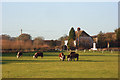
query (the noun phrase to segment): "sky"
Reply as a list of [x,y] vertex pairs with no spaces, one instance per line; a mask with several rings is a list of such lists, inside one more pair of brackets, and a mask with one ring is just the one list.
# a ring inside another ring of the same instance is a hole
[[114,32],[115,29],[118,28],[118,3],[116,2],[3,2],[2,5],[2,34],[7,34],[11,36],[12,37],[18,37],[20,34],[20,30],[22,29],[24,34],[25,33],[30,34],[32,37],[33,40],[36,37],[41,36],[45,38],[46,40],[50,40],[52,39],[54,40],[60,38],[61,36],[68,35],[71,28],[72,26],[76,31],[78,26],[79,27],[82,28],[80,29],[85,31],[91,36],[99,34],[100,31],[105,32],[103,33],[110,32]]

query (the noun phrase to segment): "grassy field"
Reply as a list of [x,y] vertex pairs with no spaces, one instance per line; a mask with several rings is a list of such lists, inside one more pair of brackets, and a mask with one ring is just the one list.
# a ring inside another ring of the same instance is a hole
[[[24,53],[22,57],[18,59],[16,58],[16,54],[14,53],[4,53],[2,57],[2,78],[118,78],[118,52],[112,52],[112,53],[108,51],[103,53],[101,52],[90,52],[88,51],[84,53],[83,51],[79,51],[78,53],[80,54],[79,59],[79,61],[59,61],[59,56],[58,58],[59,52],[45,52],[44,55],[43,59],[40,58],[34,59],[32,57],[34,53]],[[64,52],[66,56],[67,54],[68,56],[69,52]]]

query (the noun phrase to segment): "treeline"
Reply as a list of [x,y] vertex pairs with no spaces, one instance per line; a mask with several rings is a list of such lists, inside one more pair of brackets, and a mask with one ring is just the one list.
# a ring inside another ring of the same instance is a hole
[[115,30],[115,32],[102,33],[104,32],[100,31],[100,33],[96,36],[97,38],[97,47],[100,48],[107,48],[109,44],[109,47],[120,47],[120,28],[119,28]]
[[[101,30],[100,33],[98,35],[94,36],[89,36],[94,40],[90,41],[92,40],[86,38],[84,39],[80,38],[79,42],[80,41],[81,42],[79,46],[76,46],[79,44],[77,43],[75,47],[74,42],[77,38],[76,38],[74,29],[71,29],[70,33],[69,31],[69,36],[65,35],[61,37],[57,40],[44,40],[44,38],[42,37],[36,37],[33,41],[32,38],[29,34],[22,34],[17,37],[12,37],[8,35],[0,35],[0,45],[1,49],[0,51],[5,52],[16,52],[21,51],[25,52],[42,51],[52,51],[65,49],[69,48],[68,49],[76,48],[74,49],[78,48],[77,49],[81,48],[88,49],[92,48],[91,44],[90,43],[94,41],[95,42],[97,43],[97,48],[107,48],[109,43],[109,46],[110,48],[115,47],[120,47],[120,28],[119,28],[114,31],[116,32],[103,33]],[[68,40],[67,48],[65,45],[65,42],[63,41]]]
[[[94,36],[87,37],[84,37],[78,36],[81,37],[79,40],[79,44],[80,43],[79,45],[77,41],[76,43],[77,43],[75,47],[74,42],[77,38],[76,39],[77,36],[76,36],[74,28],[72,27],[69,33],[69,36],[66,35],[60,38],[59,38],[62,42],[63,46],[64,44],[64,40],[68,40],[68,45],[67,43],[68,48],[72,49],[70,48],[76,48],[77,45],[77,49],[89,49],[93,47],[93,44],[91,47],[91,42],[94,42],[96,43],[96,47],[99,48],[108,48],[108,44],[109,46],[109,48],[115,48],[120,47],[120,28],[117,28],[114,32],[110,32],[104,33],[102,31],[98,32],[100,33]],[[94,40],[92,41],[91,41],[90,37]]]
[[38,50],[42,51],[46,51],[50,50],[51,51],[57,49],[61,46],[61,41],[55,40],[44,40],[44,38],[42,37],[37,37],[33,40],[32,40],[30,35],[28,34],[21,34],[20,36],[16,37],[11,37],[8,35],[0,35],[0,45],[2,48],[2,50],[0,51],[5,52],[14,52],[21,51],[25,52],[40,51]]

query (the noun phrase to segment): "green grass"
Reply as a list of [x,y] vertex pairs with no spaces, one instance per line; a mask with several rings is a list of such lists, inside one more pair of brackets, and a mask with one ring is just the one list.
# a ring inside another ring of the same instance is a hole
[[[112,52],[112,53],[108,51],[104,52],[105,53],[99,52],[90,52],[88,51],[84,53],[83,51],[79,51],[78,53],[80,54],[79,61],[59,61],[59,56],[58,58],[59,53],[57,52],[45,52],[44,55],[43,59],[40,58],[34,59],[32,57],[34,53],[24,53],[22,57],[18,59],[16,57],[16,53],[4,53],[2,57],[2,78],[118,78],[118,52]],[[69,52],[64,52],[66,56],[67,54],[68,56]]]

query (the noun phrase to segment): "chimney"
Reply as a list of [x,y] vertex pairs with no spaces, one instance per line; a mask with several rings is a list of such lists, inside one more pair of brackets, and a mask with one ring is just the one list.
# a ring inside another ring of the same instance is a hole
[[77,31],[80,31],[80,27],[79,28],[78,26]]

